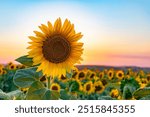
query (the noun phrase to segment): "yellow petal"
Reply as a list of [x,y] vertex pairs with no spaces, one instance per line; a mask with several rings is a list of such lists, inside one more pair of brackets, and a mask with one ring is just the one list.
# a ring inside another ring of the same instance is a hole
[[72,42],[74,41],[78,41],[81,37],[82,39],[83,34],[82,36],[81,33],[78,33],[72,36],[73,37],[68,37],[68,40]]
[[55,32],[60,32],[61,30],[62,25],[61,20],[59,17],[55,22],[54,27]]
[[48,21],[47,25],[48,24],[49,31],[52,33],[53,32],[53,28],[52,24]]
[[42,24],[41,23],[41,27],[40,25],[39,27],[43,33],[48,34],[49,32],[48,27],[46,25]]
[[45,38],[45,35],[42,33],[38,31],[32,31],[37,35],[35,36]]

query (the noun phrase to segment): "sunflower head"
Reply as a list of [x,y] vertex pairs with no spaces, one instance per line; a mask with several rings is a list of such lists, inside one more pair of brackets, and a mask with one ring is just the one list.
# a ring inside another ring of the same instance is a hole
[[0,69],[3,69],[4,67],[4,65],[0,64]]
[[108,79],[111,80],[113,79],[114,75],[114,71],[113,70],[109,70],[107,73]]
[[10,62],[7,64],[9,66],[14,63],[12,62]]
[[21,69],[22,65],[21,64],[17,64],[16,67],[16,69]]
[[7,71],[5,70],[3,70],[3,74],[7,74]]
[[86,75],[87,74],[83,71],[80,71],[78,74],[77,79],[79,80],[81,80],[85,79]]
[[40,28],[42,32],[35,31],[33,32],[37,35],[35,37],[33,36],[29,36],[29,37],[32,41],[28,43],[31,44],[28,48],[28,49],[32,49],[28,52],[29,56],[29,57],[33,58],[33,65],[39,65],[37,71],[42,71],[44,75],[49,76],[55,77],[56,76],[60,77],[62,75],[66,76],[66,72],[70,72],[74,65],[74,64],[78,63],[82,60],[81,56],[83,52],[83,47],[82,49],[83,43],[79,42],[80,38],[82,38],[82,34],[80,33],[76,33],[74,29],[74,24],[71,24],[69,20],[67,19],[65,20],[63,24],[60,18],[58,18],[53,25],[49,22],[48,21],[47,25],[42,24],[42,25],[38,27]]
[[46,76],[42,76],[40,79],[41,82],[46,83],[47,81],[47,80]]
[[100,80],[101,79],[104,78],[104,74],[105,76],[104,72],[100,72],[99,75]]
[[16,65],[14,64],[12,64],[8,66],[8,69],[11,70],[15,70],[16,69]]
[[116,72],[116,77],[120,80],[124,78],[124,72],[121,70],[120,70]]
[[59,80],[63,82],[65,82],[69,79],[65,76],[61,75],[61,77],[59,77]]
[[3,69],[0,68],[0,75],[4,74],[3,73]]
[[94,90],[92,81],[89,81],[85,83],[83,87],[83,91],[88,94],[94,93],[93,92]]
[[57,83],[52,83],[50,89],[50,90],[60,92],[60,85]]
[[94,79],[95,76],[96,78],[96,73],[95,72],[91,72],[90,76],[89,74],[89,79],[92,79],[90,80]]
[[105,88],[102,83],[101,81],[98,81],[94,83],[95,94],[96,93],[102,93],[103,92]]
[[118,98],[119,94],[119,93],[118,89],[112,89],[110,93],[110,96],[113,98]]
[[76,72],[73,72],[72,78],[75,79],[77,79],[78,73],[79,72],[74,71]]
[[23,93],[27,93],[27,92],[29,88],[20,88],[20,89]]
[[150,82],[150,74],[147,74],[147,81]]

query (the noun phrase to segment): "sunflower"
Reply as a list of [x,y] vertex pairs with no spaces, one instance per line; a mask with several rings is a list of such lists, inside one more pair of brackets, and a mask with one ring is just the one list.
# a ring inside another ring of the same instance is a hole
[[76,79],[78,74],[79,73],[75,71],[72,76],[73,79]]
[[148,80],[145,78],[141,78],[139,84],[140,84],[140,88],[143,88],[147,86]]
[[95,94],[96,93],[102,93],[103,92],[105,88],[102,83],[101,81],[98,81],[94,83]]
[[79,91],[83,91],[83,87],[81,81],[80,80],[76,80],[76,81],[78,84],[79,88],[78,89]]
[[0,64],[0,69],[3,69],[4,67],[4,65]]
[[109,80],[112,80],[114,76],[114,71],[113,70],[109,70],[107,73],[107,76]]
[[86,75],[87,74],[83,71],[80,71],[78,74],[77,79],[79,80],[81,80],[85,79]]
[[120,70],[116,72],[116,77],[121,80],[122,79],[124,78],[124,72],[121,70]]
[[109,83],[108,82],[107,80],[103,78],[104,79],[101,79],[102,84],[105,86]]
[[7,71],[5,70],[3,70],[3,74],[7,74]]
[[88,94],[94,93],[93,92],[94,90],[92,81],[89,81],[85,83],[83,87],[83,91]]
[[9,66],[13,64],[13,62],[9,62],[7,65]]
[[74,66],[72,70],[74,72],[78,72],[79,71],[77,67]]
[[130,75],[130,77],[133,73],[132,69],[130,68],[129,68],[126,73],[126,75]]
[[150,82],[150,74],[147,74],[147,81]]
[[110,96],[113,98],[118,98],[119,94],[119,93],[118,89],[112,89],[110,93]]
[[61,77],[59,77],[59,80],[63,82],[65,82],[69,79],[65,76],[61,75]]
[[3,69],[0,68],[0,75],[4,74],[3,73]]
[[23,93],[27,93],[27,92],[29,88],[20,88],[20,89]]
[[21,64],[17,64],[16,67],[16,69],[21,69],[22,65]]
[[141,78],[141,83],[143,84],[147,84],[148,82],[147,78]]
[[47,78],[44,76],[43,75],[40,79],[41,82],[46,83],[47,82]]
[[9,70],[15,70],[16,69],[16,65],[14,64],[10,64],[8,67]]
[[89,80],[90,78],[92,80],[96,75],[96,73],[95,72],[91,72],[89,76]]
[[83,47],[82,49],[83,43],[77,41],[81,38],[82,38],[82,34],[80,33],[76,33],[74,29],[74,24],[72,24],[66,19],[62,25],[62,23],[60,18],[58,18],[55,22],[53,27],[52,25],[49,21],[47,26],[43,24],[40,26],[38,27],[40,28],[42,32],[35,31],[33,32],[37,35],[35,37],[33,36],[29,36],[29,38],[33,41],[28,43],[31,44],[28,48],[28,49],[32,49],[28,52],[29,56],[27,57],[31,57],[33,60],[33,65],[39,65],[37,71],[42,71],[44,75],[53,77],[58,76],[60,77],[62,75],[66,76],[66,72],[70,72],[71,70],[74,66],[74,64],[78,63],[82,60],[81,56],[83,52]]
[[57,83],[52,83],[50,89],[54,91],[60,92],[60,85]]
[[100,80],[101,79],[104,78],[104,74],[105,76],[104,72],[100,72],[99,75]]

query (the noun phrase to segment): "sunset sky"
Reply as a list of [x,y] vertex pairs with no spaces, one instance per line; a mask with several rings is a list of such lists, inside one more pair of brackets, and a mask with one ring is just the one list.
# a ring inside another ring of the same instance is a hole
[[34,35],[33,30],[39,30],[38,27],[41,24],[46,24],[48,20],[53,23],[59,16],[64,21],[67,17],[75,26],[76,32],[82,32],[83,36],[82,40],[80,40],[84,42],[84,52],[83,56],[84,60],[81,64],[102,65],[108,65],[123,66],[121,65],[131,66],[129,65],[135,66],[150,67],[150,4],[150,0],[87,0],[37,0],[4,0],[0,2],[0,63],[6,63],[14,60],[14,59],[27,54],[27,49],[29,40],[27,36]]

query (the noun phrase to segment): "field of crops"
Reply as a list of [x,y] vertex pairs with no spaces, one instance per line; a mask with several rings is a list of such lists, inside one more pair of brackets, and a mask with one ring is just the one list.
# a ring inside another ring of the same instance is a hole
[[71,72],[66,74],[66,76],[57,77],[51,78],[52,77],[47,77],[40,72],[36,72],[37,66],[31,66],[32,60],[24,56],[16,60],[21,64],[15,64],[11,62],[5,65],[0,64],[0,99],[3,100],[58,100],[56,99],[63,100],[137,100],[141,100],[150,99],[150,72],[146,71],[142,69],[135,70],[131,68],[126,69],[106,68],[102,68],[100,69],[92,67],[92,69],[81,66],[74,67]]

